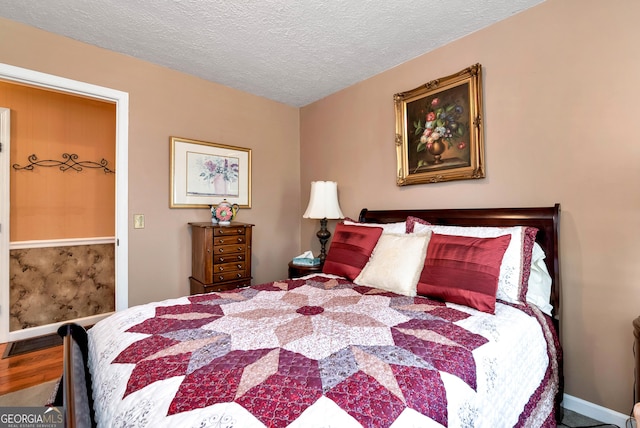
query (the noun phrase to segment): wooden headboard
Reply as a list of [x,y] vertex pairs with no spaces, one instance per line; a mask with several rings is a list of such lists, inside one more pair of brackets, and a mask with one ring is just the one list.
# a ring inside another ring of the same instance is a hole
[[480,226],[530,226],[538,229],[536,239],[546,254],[545,262],[552,278],[552,289],[550,299],[553,308],[554,324],[559,335],[560,305],[561,288],[560,282],[558,242],[560,203],[550,207],[522,208],[493,208],[471,209],[444,209],[376,210],[362,209],[359,216],[359,221],[369,223],[388,223],[405,221],[408,216],[412,216],[423,219],[435,225]]
[[[367,223],[389,223],[405,221],[408,216],[420,218],[436,225],[509,227],[510,226],[530,226],[538,229],[536,240],[545,252],[545,262],[552,279],[552,286],[550,301],[553,307],[553,322],[558,338],[560,337],[560,321],[561,309],[560,305],[561,287],[559,265],[559,250],[558,246],[560,203],[550,207],[522,208],[447,209],[441,209],[427,210],[423,209],[409,210],[374,210],[362,209],[359,216],[359,221]],[[554,400],[556,420],[561,422],[563,415],[562,400],[564,392],[563,359],[561,349],[558,354],[559,387]]]

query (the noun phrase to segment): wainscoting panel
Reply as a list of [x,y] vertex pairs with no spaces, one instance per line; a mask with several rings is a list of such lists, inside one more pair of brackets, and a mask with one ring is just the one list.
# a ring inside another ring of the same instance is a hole
[[93,243],[85,245],[42,246],[34,248],[13,247],[10,251],[10,332],[14,331],[111,312],[115,310],[115,249],[113,243]]

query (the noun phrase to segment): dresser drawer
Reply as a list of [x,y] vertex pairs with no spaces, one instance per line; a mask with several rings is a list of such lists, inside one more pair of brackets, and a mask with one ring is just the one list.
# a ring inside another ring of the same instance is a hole
[[221,273],[225,273],[237,271],[244,271],[245,267],[245,263],[243,262],[231,262],[233,263],[214,264],[214,274]]
[[243,262],[246,260],[246,256],[244,252],[243,253],[231,254],[214,254],[213,261],[214,265],[218,264],[236,262]]
[[230,226],[232,227],[219,227],[214,229],[214,237],[224,236],[235,235],[245,235],[245,227],[236,227]]
[[216,247],[224,245],[237,244],[242,244],[246,243],[246,237],[243,235],[232,235],[228,236],[218,236],[214,237],[213,242],[214,246]]
[[237,288],[246,287],[250,286],[251,278],[246,278],[242,279],[223,282],[204,284],[192,277],[190,277],[190,290],[191,294],[199,294],[220,291],[229,290]]
[[235,271],[231,272],[215,272],[213,275],[213,283],[224,282],[234,280],[239,280],[245,278],[245,274],[244,271]]
[[213,253],[214,257],[222,255],[240,253],[244,253],[246,250],[246,244],[233,244],[231,245],[226,245],[214,246]]

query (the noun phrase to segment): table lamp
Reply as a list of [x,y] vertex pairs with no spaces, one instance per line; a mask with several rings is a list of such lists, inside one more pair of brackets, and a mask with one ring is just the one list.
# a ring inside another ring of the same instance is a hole
[[344,218],[339,205],[337,193],[337,183],[330,181],[315,181],[311,183],[311,189],[308,207],[303,215],[303,218],[320,219],[321,228],[316,234],[321,244],[320,262],[324,263],[326,256],[326,244],[332,233],[327,228],[327,219],[339,219]]

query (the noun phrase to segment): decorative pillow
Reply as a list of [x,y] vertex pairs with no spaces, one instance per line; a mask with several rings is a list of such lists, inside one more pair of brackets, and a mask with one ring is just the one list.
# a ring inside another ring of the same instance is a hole
[[345,218],[343,222],[345,225],[349,225],[367,227],[379,227],[383,229],[383,233],[398,233],[396,234],[406,233],[407,225],[406,227],[406,222],[386,223],[381,224],[373,223],[366,223],[358,222],[348,218]]
[[544,260],[546,256],[543,250],[537,242],[533,246],[531,267],[526,298],[527,302],[535,305],[544,313],[551,316],[553,308],[550,302],[552,280]]
[[451,226],[429,225],[416,222],[413,228],[413,233],[419,233],[431,229],[434,233],[472,237],[496,237],[504,235],[511,235],[511,241],[505,253],[500,269],[497,297],[498,299],[517,304],[525,304],[530,272],[531,257],[537,229],[524,226],[502,227],[473,227]]
[[379,227],[361,227],[337,223],[332,241],[323,266],[323,273],[329,274],[333,274],[345,277],[352,281],[357,277],[366,264],[382,233],[383,229]]
[[399,234],[383,233],[374,250],[369,261],[354,281],[358,285],[371,286],[407,296],[415,296],[417,282],[424,265],[426,251],[431,232],[420,234]]
[[417,223],[423,225],[431,225],[431,223],[418,217],[408,216],[405,222],[406,224],[406,233],[412,233],[414,232],[415,224]]
[[492,238],[482,238],[447,235],[433,233],[428,246],[424,267],[418,280],[417,289],[418,294],[472,307],[484,312],[494,314],[501,262],[512,238],[510,234]]
[[519,292],[519,302],[526,302],[526,295],[528,291],[528,280],[530,276],[532,259],[533,248],[536,240],[538,229],[534,227],[525,227],[524,234],[524,240],[522,246],[522,265],[521,288]]

